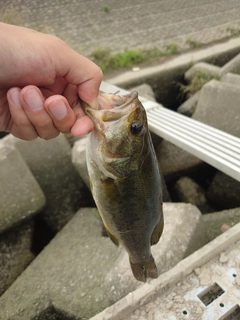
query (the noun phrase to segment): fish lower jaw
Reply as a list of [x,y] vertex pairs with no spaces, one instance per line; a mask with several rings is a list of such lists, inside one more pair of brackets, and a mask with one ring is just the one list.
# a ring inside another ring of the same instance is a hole
[[153,257],[151,256],[149,260],[141,262],[131,262],[131,258],[130,261],[130,263],[133,274],[137,281],[146,282],[147,278],[158,278],[158,273],[156,265]]

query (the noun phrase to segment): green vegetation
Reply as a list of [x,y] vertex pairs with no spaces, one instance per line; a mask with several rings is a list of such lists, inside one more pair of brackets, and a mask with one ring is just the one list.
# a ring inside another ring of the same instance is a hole
[[238,28],[231,27],[227,27],[226,31],[229,33],[230,33],[231,36],[236,36],[240,34],[240,29]]
[[104,4],[102,7],[102,8],[105,13],[109,13],[110,11],[110,9],[108,5]]
[[186,40],[186,42],[190,47],[191,48],[200,48],[202,45],[202,43],[195,40],[191,38],[190,38]]
[[114,54],[111,54],[110,50],[106,49],[99,49],[92,52],[91,56],[94,62],[99,65],[104,72],[111,70],[115,70],[121,68],[132,67],[132,66],[146,62],[150,62],[157,58],[161,57],[165,57],[177,54],[179,51],[177,44],[171,43],[165,51],[155,48],[151,50],[132,49],[126,50],[122,52]]
[[221,78],[214,76],[208,74],[203,71],[198,71],[200,72],[197,72],[190,84],[186,85],[181,84],[180,87],[181,92],[187,95],[187,97],[189,97],[193,95],[195,93],[202,88],[202,86],[206,84],[208,82],[213,79],[218,80]]
[[174,55],[179,53],[179,51],[178,47],[176,43],[172,42],[172,44],[171,42],[167,48],[166,54],[169,55]]

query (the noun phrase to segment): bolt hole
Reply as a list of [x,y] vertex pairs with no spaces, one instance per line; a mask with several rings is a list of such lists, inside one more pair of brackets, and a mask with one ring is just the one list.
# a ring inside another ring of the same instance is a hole
[[188,313],[185,309],[182,313],[185,315],[189,314]]
[[237,274],[233,273],[232,275],[233,277],[237,277]]
[[224,307],[224,304],[222,303],[218,304],[221,306],[219,307]]

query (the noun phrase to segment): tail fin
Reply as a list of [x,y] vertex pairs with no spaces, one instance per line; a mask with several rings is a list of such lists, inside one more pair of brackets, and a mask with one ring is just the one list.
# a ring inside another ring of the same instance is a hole
[[151,256],[149,260],[147,261],[140,262],[136,263],[132,263],[130,259],[130,263],[131,267],[134,277],[139,281],[146,282],[147,278],[156,278],[158,277],[158,273],[156,265],[153,257]]

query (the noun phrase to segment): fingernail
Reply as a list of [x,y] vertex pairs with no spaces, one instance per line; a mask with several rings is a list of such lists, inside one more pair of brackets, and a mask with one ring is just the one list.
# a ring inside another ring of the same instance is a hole
[[43,102],[41,98],[36,90],[31,88],[32,89],[28,89],[24,94],[24,99],[27,104],[32,111],[37,111],[42,109],[43,107]]
[[63,119],[67,114],[67,109],[65,105],[62,101],[54,101],[56,102],[52,102],[49,106],[49,110],[53,117],[54,117],[59,120]]
[[15,106],[19,108],[21,108],[21,104],[19,96],[20,92],[20,89],[16,88],[13,88],[9,93],[12,101]]

